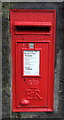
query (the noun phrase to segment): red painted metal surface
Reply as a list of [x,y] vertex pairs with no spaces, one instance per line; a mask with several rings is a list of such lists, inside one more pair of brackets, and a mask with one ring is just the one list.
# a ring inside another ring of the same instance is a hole
[[54,60],[55,42],[55,33],[56,11],[54,10],[38,10],[12,9],[10,12],[10,27],[12,43],[12,111],[15,112],[34,111],[32,112],[39,111],[53,111],[54,95]]

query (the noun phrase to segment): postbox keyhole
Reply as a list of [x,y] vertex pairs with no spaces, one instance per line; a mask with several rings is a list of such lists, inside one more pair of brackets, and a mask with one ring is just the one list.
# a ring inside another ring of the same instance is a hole
[[26,80],[27,79],[24,79],[24,83]]

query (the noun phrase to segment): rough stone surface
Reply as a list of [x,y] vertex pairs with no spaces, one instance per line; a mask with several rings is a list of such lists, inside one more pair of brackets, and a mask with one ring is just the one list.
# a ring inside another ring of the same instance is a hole
[[62,72],[61,76],[62,84],[62,91],[63,89],[62,94],[62,104],[63,116],[64,119],[64,3],[63,1],[62,10],[62,57],[63,55],[62,60]]
[[3,2],[63,2],[63,0],[0,0]]
[[0,1],[0,120],[2,117],[2,5]]
[[[2,34],[3,32],[2,38],[3,44],[2,42],[3,51],[3,55],[2,60],[3,64],[2,68],[3,66],[2,86],[3,90],[3,98],[2,96],[3,101],[2,114],[3,118],[10,118],[8,117],[15,118],[62,118],[62,105],[64,101],[63,102],[64,97],[62,100],[62,94],[64,90],[64,89],[62,89],[64,76],[63,71],[63,67],[62,63],[64,63],[63,58],[64,51],[62,50],[64,49],[62,45],[63,41],[64,40],[62,40],[64,35],[62,33],[62,22],[64,17],[62,17],[63,7],[63,3],[59,2],[61,3],[55,2],[57,3],[50,3],[52,2],[46,3],[48,2],[40,3],[19,3],[15,2],[17,3],[7,2],[9,3],[2,3],[3,10],[2,15],[3,16],[2,21],[3,19],[2,25],[3,29],[2,27]],[[12,113],[11,108],[11,98],[12,100],[11,95],[11,39],[10,34],[9,17],[9,13],[10,9],[13,9],[11,8],[17,9],[15,8],[20,9],[56,9],[57,13],[56,26],[56,35],[55,52],[55,71],[54,88],[54,112],[50,113],[52,112],[46,113],[48,112],[24,112],[16,113]]]

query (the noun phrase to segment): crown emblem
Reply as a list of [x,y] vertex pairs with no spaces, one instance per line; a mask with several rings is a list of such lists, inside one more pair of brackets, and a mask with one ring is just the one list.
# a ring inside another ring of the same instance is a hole
[[39,81],[37,80],[29,80],[28,83],[29,87],[32,88],[37,88],[38,87]]

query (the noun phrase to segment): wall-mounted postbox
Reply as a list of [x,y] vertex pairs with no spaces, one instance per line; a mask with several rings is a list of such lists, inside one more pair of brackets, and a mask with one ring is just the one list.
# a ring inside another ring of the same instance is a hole
[[54,92],[54,56],[55,38],[55,27],[56,15],[56,11],[54,10],[38,10],[16,9],[12,9],[10,12],[10,24],[12,44],[12,110],[13,112],[32,111],[53,111],[53,106],[54,96],[53,98]]

